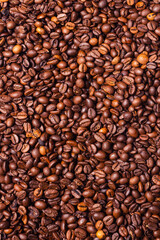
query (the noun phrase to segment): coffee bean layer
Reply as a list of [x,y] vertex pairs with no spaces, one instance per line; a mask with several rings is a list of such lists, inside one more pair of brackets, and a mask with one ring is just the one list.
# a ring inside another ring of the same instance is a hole
[[0,0],[0,240],[7,240],[123,240],[160,240],[160,4],[159,0],[8,0]]

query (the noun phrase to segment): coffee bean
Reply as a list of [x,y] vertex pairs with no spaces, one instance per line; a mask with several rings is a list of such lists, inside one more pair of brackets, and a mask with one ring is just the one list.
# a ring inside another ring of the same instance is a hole
[[60,121],[58,116],[54,114],[50,114],[49,116],[49,120],[54,124],[58,124],[59,122]]
[[118,240],[119,238],[119,234],[118,233],[114,233],[112,236],[112,240]]
[[115,233],[116,232],[118,227],[117,228],[116,224],[111,224],[111,225],[107,227],[109,232],[111,233]]
[[83,73],[87,72],[87,65],[83,63],[82,62],[79,66],[79,71]]
[[91,120],[92,119],[96,117],[96,112],[93,108],[89,108],[88,111],[88,116]]
[[148,38],[152,41],[158,41],[159,38],[156,33],[155,33],[151,31],[150,30],[147,34]]
[[132,127],[131,126],[128,130],[128,132],[130,136],[135,138],[138,137],[138,133],[137,129],[136,129]]
[[11,140],[13,144],[17,144],[19,142],[19,138],[16,134],[12,134],[11,139]]
[[57,19],[60,21],[65,21],[67,19],[67,15],[62,13],[57,15]]
[[112,170],[118,172],[121,168],[121,167],[120,163],[115,163],[114,165],[113,163]]
[[1,95],[0,97],[0,101],[6,103],[11,101],[11,97],[6,95]]
[[95,58],[95,59],[100,57],[100,52],[99,51],[95,49],[96,50],[91,50],[93,51],[89,52],[89,56]]
[[141,1],[140,1],[138,2],[137,2],[135,6],[138,11],[140,11],[144,9],[145,9],[145,3]]
[[89,43],[81,43],[79,46],[80,49],[85,50],[89,50],[90,48],[90,47]]
[[96,235],[98,238],[99,239],[104,239],[105,237],[105,235],[103,231],[102,230],[98,230],[96,233]]
[[72,22],[67,22],[65,25],[66,28],[70,30],[73,30],[75,28],[75,24]]
[[21,70],[21,66],[19,64],[15,63],[11,63],[11,68],[13,72],[19,72]]
[[147,26],[143,24],[139,24],[137,27],[138,31],[143,32],[147,32],[148,31]]
[[157,185],[160,185],[160,176],[158,175],[154,175],[152,178],[153,183]]
[[109,46],[108,45],[104,43],[104,44],[101,45],[98,49],[99,52],[103,55],[107,54],[109,49],[108,50]]
[[49,217],[56,218],[58,214],[59,213],[55,210],[50,208],[45,208],[47,209],[43,210],[44,214]]
[[21,149],[22,152],[24,153],[28,152],[30,148],[29,144],[23,144],[22,148]]
[[92,122],[88,119],[85,119],[80,121],[80,126],[83,127],[88,127],[91,123]]
[[0,123],[0,132],[2,132],[6,129],[6,125],[2,123]]
[[122,193],[116,193],[115,195],[118,201],[123,202],[125,198],[125,195]]
[[100,178],[105,178],[105,173],[101,170],[95,170],[94,172],[95,176],[99,177]]
[[134,34],[138,33],[138,31],[137,27],[131,27],[130,30],[131,33]]
[[85,203],[84,202],[80,202],[82,203],[79,203],[77,207],[79,211],[82,211],[83,212],[87,210],[87,207]]
[[44,201],[40,200],[39,200],[35,202],[35,207],[41,210],[46,208],[46,203]]
[[75,236],[79,238],[84,239],[86,238],[87,234],[85,230],[81,228],[76,228],[75,231]]
[[79,190],[75,189],[76,190],[72,190],[71,192],[74,197],[79,199],[80,197],[81,199],[81,192]]
[[40,214],[38,209],[32,206],[30,206],[29,209],[29,216],[34,219],[35,218],[39,217]]
[[96,141],[100,142],[104,142],[106,139],[104,134],[99,132],[94,134],[94,139],[95,137]]
[[10,95],[11,98],[18,98],[22,96],[22,92],[18,91],[13,91],[15,92],[11,92]]
[[47,228],[49,232],[57,232],[59,228],[58,225],[54,224],[51,224],[47,225]]
[[98,131],[101,127],[101,123],[97,121],[98,122],[94,122],[90,127],[90,130],[94,132]]
[[114,220],[113,216],[110,215],[106,216],[103,220],[103,221],[106,226],[110,226],[112,224]]
[[94,195],[95,191],[91,189],[87,190],[85,190],[82,195],[84,195],[82,196],[89,198],[87,197],[92,197]]
[[123,226],[120,226],[119,231],[120,235],[123,237],[127,237],[128,233],[127,229]]
[[59,88],[59,92],[61,93],[65,93],[67,89],[67,84],[63,83],[65,84],[61,84]]
[[92,207],[92,211],[99,212],[102,210],[102,206],[98,203],[94,204]]
[[134,0],[127,0],[127,4],[131,6],[132,5],[134,4]]
[[9,226],[9,222],[7,221],[0,221],[0,229],[7,229]]
[[103,221],[99,220],[98,220],[95,225],[95,226],[97,230],[101,230],[103,227],[104,226]]
[[17,119],[22,120],[27,118],[27,113],[23,112],[19,112],[17,115]]
[[64,206],[64,211],[71,214],[75,212],[74,206],[69,203]]
[[45,191],[45,193],[44,191],[45,197],[51,199],[49,198],[53,199],[51,198],[56,198],[59,194],[57,190],[55,189],[49,189]]

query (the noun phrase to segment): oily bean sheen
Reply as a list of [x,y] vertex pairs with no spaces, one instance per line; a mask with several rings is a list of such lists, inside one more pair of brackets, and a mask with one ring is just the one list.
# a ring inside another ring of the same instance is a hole
[[58,0],[0,0],[0,240],[99,240],[160,240],[160,0]]

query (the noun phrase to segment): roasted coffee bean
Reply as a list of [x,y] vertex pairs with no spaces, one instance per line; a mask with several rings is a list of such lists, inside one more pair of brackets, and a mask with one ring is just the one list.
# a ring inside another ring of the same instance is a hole
[[105,238],[105,234],[102,230],[98,230],[96,233],[96,235],[98,238],[99,239],[104,239]]
[[75,189],[71,191],[71,192],[74,197],[79,199],[80,197],[81,199],[81,192],[79,190]]
[[84,202],[80,202],[82,203],[79,203],[77,207],[79,211],[83,211],[82,212],[87,210],[87,207],[85,203]]
[[41,210],[46,208],[46,203],[44,201],[40,200],[39,200],[35,202],[35,207]]
[[98,203],[94,204],[92,207],[92,211],[98,212],[102,210],[102,206]]
[[95,132],[94,137],[97,142],[104,142],[106,139],[104,134],[99,132],[97,133],[96,134]]
[[40,214],[39,210],[37,208],[30,206],[29,209],[29,215],[31,219],[34,218],[38,218]]
[[101,123],[99,122],[95,122],[90,126],[90,130],[94,132],[98,131],[101,127]]
[[133,5],[134,4],[134,0],[127,0],[127,4],[129,5]]
[[88,119],[85,119],[80,121],[80,126],[83,127],[88,127],[91,123],[92,122]]
[[49,208],[46,209],[42,212],[44,212],[46,216],[53,218],[56,218],[58,214],[58,212],[56,210]]
[[119,238],[119,234],[118,233],[114,233],[112,236],[112,240],[118,240]]
[[123,237],[127,237],[128,233],[127,229],[123,226],[120,226],[119,230],[119,234]]
[[104,217],[103,221],[106,226],[109,226],[113,223],[114,219],[112,215],[107,215],[109,216]]
[[152,178],[153,183],[160,186],[160,176],[158,175],[154,175]]
[[92,197],[94,195],[95,191],[91,189],[87,190],[86,189],[83,193],[83,196],[89,198],[87,197]]
[[84,239],[86,238],[87,234],[85,230],[81,228],[76,228],[75,231],[75,236],[79,238]]
[[50,199],[55,198],[59,195],[58,191],[55,189],[49,189],[44,192],[46,198]]

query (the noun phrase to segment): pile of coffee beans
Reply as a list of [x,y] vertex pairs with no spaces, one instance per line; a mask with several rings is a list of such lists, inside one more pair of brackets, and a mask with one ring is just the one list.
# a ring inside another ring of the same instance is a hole
[[0,240],[96,240],[100,239],[109,240],[160,240],[160,0],[4,0],[0,0]]

